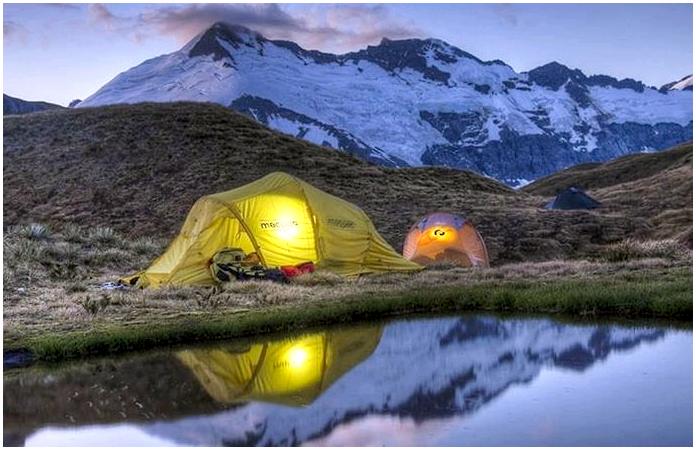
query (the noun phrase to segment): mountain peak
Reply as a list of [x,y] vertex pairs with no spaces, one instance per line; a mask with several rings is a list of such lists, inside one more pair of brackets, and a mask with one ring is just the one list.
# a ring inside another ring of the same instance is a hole
[[642,82],[629,78],[625,78],[621,80],[607,75],[596,75],[586,76],[580,69],[572,69],[556,61],[554,61],[538,67],[528,72],[529,80],[541,86],[557,90],[567,82],[572,81],[582,86],[589,86],[612,87],[618,89],[630,89],[640,93],[644,91],[645,86]]
[[224,22],[216,22],[197,36],[183,48],[188,50],[189,57],[212,55],[214,60],[219,60],[226,57],[232,59],[232,56],[221,42],[225,42],[235,48],[239,48],[240,44],[245,44],[252,40],[264,39],[260,34],[243,26]]
[[541,86],[547,87],[552,89],[557,90],[569,80],[572,80],[581,83],[586,79],[585,75],[578,69],[572,69],[556,61],[551,62],[538,67],[528,72],[529,80]]
[[259,33],[244,26],[238,24],[234,24],[226,22],[218,21],[212,25],[207,29],[214,31],[222,36],[226,36],[230,34],[240,35],[259,36]]

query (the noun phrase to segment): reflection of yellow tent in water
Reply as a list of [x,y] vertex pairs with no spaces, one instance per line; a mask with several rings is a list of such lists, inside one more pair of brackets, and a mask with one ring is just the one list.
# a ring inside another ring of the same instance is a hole
[[254,344],[240,352],[233,349],[192,350],[177,352],[177,357],[192,370],[196,377],[209,394],[216,400],[223,403],[236,403],[254,400],[293,405],[306,405],[313,401],[336,380],[372,354],[381,337],[381,326],[370,326],[310,334],[286,340]]

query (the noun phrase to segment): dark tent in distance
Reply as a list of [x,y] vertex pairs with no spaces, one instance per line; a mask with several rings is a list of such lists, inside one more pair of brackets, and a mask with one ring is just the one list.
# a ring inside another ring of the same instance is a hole
[[546,209],[559,209],[563,210],[586,209],[594,209],[600,207],[601,203],[592,198],[581,189],[576,187],[570,187],[558,193],[557,196],[546,205]]

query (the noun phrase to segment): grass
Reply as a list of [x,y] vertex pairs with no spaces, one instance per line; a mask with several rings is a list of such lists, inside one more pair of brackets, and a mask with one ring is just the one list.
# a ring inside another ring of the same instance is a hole
[[439,313],[461,311],[490,311],[514,313],[547,313],[580,316],[654,317],[688,320],[692,314],[691,271],[674,272],[671,279],[656,282],[649,277],[641,280],[559,280],[543,283],[525,281],[505,283],[485,282],[470,286],[441,286],[419,291],[415,290],[372,293],[341,298],[340,301],[302,303],[298,306],[273,307],[221,316],[206,314],[165,324],[127,327],[105,326],[96,332],[41,336],[27,341],[27,347],[41,360],[57,360],[83,356],[136,350],[159,346],[236,337],[298,329],[327,324],[352,322],[410,313]]
[[689,251],[686,247],[676,240],[671,239],[661,240],[642,241],[637,239],[627,239],[625,240],[608,246],[605,251],[605,255],[608,260],[613,262],[618,261],[626,261],[641,258],[657,258],[678,259],[686,257]]
[[101,290],[100,285],[145,266],[164,249],[166,242],[144,238],[132,240],[115,231],[66,226],[59,229],[44,226],[37,235],[35,225],[9,228],[4,237],[4,348],[28,348],[40,359],[55,360],[99,353],[111,353],[171,344],[226,338],[412,313],[440,313],[460,311],[477,311],[515,313],[549,313],[591,318],[616,317],[692,319],[691,252],[672,241],[645,242],[629,241],[605,248],[595,259],[565,260],[506,264],[488,269],[470,270],[448,266],[435,267],[416,274],[386,274],[350,280],[323,271],[298,277],[289,285],[263,281],[232,283],[214,287],[172,287],[150,290]]
[[[391,169],[372,165],[342,152],[320,147],[276,132],[219,105],[184,103],[156,104],[151,103],[53,111],[4,118],[4,219],[7,226],[37,221],[55,228],[74,221],[90,227],[101,227],[103,239],[109,239],[109,229],[135,240],[143,236],[174,237],[195,200],[203,195],[235,188],[280,169],[363,208],[389,243],[399,251],[406,231],[423,215],[442,209],[469,217],[484,237],[492,260],[499,264],[526,261],[587,258],[597,253],[597,248],[632,236],[644,239],[668,239],[691,229],[691,164],[684,163],[685,170],[673,170],[671,165],[658,166],[671,176],[658,176],[645,183],[645,191],[610,190],[599,197],[608,207],[595,211],[547,211],[540,208],[547,198],[535,192],[515,191],[491,179],[467,171],[430,167]],[[636,171],[631,163],[620,171],[648,175],[648,171]],[[640,163],[641,167],[659,167]]]

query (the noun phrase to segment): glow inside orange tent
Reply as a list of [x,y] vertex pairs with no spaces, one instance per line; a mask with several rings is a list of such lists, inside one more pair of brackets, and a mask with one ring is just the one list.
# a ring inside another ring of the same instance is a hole
[[447,262],[466,267],[473,266],[487,267],[489,263],[487,251],[482,238],[470,222],[458,216],[446,213],[434,213],[423,218],[412,227],[407,236],[404,244],[403,255],[410,260],[425,265],[441,262]]

